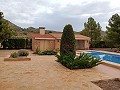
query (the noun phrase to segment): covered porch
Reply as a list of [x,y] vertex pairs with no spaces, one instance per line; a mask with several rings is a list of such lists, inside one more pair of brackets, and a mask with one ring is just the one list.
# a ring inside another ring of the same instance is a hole
[[76,49],[79,50],[79,49],[82,50],[88,50],[89,48],[89,40],[76,40]]

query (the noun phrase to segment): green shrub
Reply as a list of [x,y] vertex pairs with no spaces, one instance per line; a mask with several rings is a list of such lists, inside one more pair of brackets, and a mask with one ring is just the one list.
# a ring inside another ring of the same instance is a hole
[[79,56],[75,58],[70,54],[64,56],[60,55],[56,55],[57,59],[58,57],[58,62],[59,62],[66,67],[70,69],[80,69],[91,68],[100,64],[101,62],[101,60],[99,59],[97,59],[84,53],[81,53],[80,56]]
[[56,51],[50,50],[45,50],[47,51],[43,51],[40,55],[56,55],[58,53]]
[[32,54],[37,54],[41,53],[40,49],[38,48],[36,48],[35,52]]
[[19,56],[28,56],[29,54],[29,52],[25,50],[19,50],[18,53]]
[[10,57],[13,58],[17,58],[19,56],[17,52],[13,52],[15,53],[11,53]]
[[74,58],[76,54],[75,41],[76,43],[75,38],[74,32],[72,27],[73,26],[69,24],[65,26],[63,32],[61,39],[60,48],[60,55],[62,55],[63,56],[68,54],[68,53],[72,55],[73,55]]
[[32,47],[32,40],[30,39],[16,38],[11,38],[13,39],[8,39],[3,41],[1,44],[3,45],[3,49],[31,49]]
[[56,55],[58,53],[56,51],[52,50],[47,50],[42,52],[37,48],[35,52],[32,54],[44,55]]

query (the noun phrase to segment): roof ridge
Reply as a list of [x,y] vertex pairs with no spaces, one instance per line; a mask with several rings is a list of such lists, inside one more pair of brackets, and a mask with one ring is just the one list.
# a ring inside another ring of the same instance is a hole
[[56,37],[55,37],[49,33],[48,34],[50,35],[54,38],[56,39]]

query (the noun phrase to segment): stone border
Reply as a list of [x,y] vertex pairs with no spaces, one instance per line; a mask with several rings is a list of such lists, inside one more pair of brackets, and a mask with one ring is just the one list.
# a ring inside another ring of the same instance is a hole
[[4,61],[31,61],[31,58],[22,57],[24,58],[19,57],[21,58],[4,58]]
[[95,84],[95,82],[98,82],[111,80],[120,81],[120,78],[113,78],[109,79],[102,79],[91,81],[91,82]]
[[119,69],[120,69],[120,64],[115,63],[103,60],[102,63],[102,64],[112,67]]
[[92,51],[105,53],[112,54],[120,55],[120,53],[114,52],[105,51],[97,50],[87,50],[83,52],[89,51]]

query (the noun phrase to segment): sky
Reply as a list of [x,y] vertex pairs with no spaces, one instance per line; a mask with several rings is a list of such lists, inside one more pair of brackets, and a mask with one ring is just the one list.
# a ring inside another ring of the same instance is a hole
[[80,31],[84,29],[84,23],[87,22],[87,21],[89,17],[93,17],[96,22],[99,22],[102,27],[102,30],[105,31],[108,24],[108,20],[116,13],[118,13],[120,16],[120,0],[0,0],[0,9],[4,14],[4,18],[19,26],[23,28],[32,27],[38,28],[39,27],[46,27],[47,31],[48,30],[62,31],[65,25],[68,24],[72,24],[74,31]]

